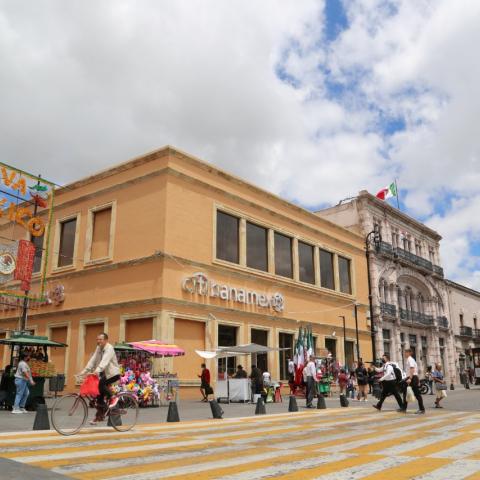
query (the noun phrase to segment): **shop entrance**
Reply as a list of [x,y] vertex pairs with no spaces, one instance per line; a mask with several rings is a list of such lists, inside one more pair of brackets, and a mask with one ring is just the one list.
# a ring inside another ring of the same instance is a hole
[[[50,348],[50,360],[55,366],[57,374],[65,374],[66,352],[66,348]],[[50,333],[50,340],[57,342],[67,344],[68,326],[60,326],[51,328]]]
[[[268,346],[268,330],[251,329],[251,342],[260,345],[264,346]],[[260,353],[256,355],[256,363],[258,368],[263,372],[268,371],[268,357],[267,353]]]
[[101,323],[87,324],[85,325],[84,340],[84,354],[83,365],[86,365],[88,361],[95,351],[97,347],[96,339],[98,335],[104,332],[104,324],[102,321]]
[[346,365],[350,371],[353,367],[354,363],[354,342],[350,341],[346,341],[345,344],[345,350],[346,348],[345,355]]
[[179,346],[185,351],[185,355],[173,359],[173,373],[176,373],[180,381],[194,381],[200,383],[198,376],[201,370],[200,366],[203,361],[196,353],[195,350],[205,350],[205,323],[203,322],[176,318],[174,326],[174,343]]
[[325,338],[325,347],[327,350],[327,351],[331,353],[332,357],[332,358],[336,359],[337,358],[336,339],[330,338]]
[[[226,325],[218,325],[218,347],[231,347],[237,345],[237,339],[238,327],[234,326]],[[236,357],[218,358],[218,372],[220,379],[225,372],[230,376],[235,374],[236,366]]]

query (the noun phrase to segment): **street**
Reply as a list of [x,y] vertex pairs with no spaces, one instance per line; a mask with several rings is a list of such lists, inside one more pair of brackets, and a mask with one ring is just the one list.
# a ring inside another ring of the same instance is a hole
[[[102,479],[106,478],[141,480],[163,478],[189,480],[218,479],[241,480],[268,478],[295,479],[403,479],[418,478],[424,480],[480,478],[480,414],[449,409],[433,410],[426,395],[427,414],[422,416],[413,415],[414,407],[407,415],[395,413],[393,400],[387,400],[384,411],[376,412],[370,406],[372,402],[362,403],[354,402],[347,409],[307,410],[301,407],[298,413],[283,413],[218,420],[196,420],[177,423],[141,423],[134,431],[122,434],[105,427],[85,430],[73,437],[62,437],[52,431],[13,433],[5,432],[0,435],[0,456],[10,461],[0,461],[1,469],[0,478],[13,478],[15,470],[12,460],[32,469],[29,474],[25,469],[19,478],[57,478]],[[452,404],[455,396],[462,405],[465,395],[470,394],[470,407],[479,391],[456,390],[447,398]],[[40,477],[43,472],[53,476]]]

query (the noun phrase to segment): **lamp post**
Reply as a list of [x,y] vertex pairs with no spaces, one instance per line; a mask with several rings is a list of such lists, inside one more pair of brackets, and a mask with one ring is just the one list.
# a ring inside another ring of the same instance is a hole
[[358,303],[356,302],[355,301],[354,308],[355,327],[356,331],[356,345],[357,361],[357,365],[360,360],[360,356],[359,339],[358,320]]
[[378,225],[375,225],[374,230],[368,233],[365,240],[365,245],[367,265],[368,290],[369,306],[370,313],[371,333],[372,349],[373,361],[376,361],[375,329],[373,311],[373,298],[371,284],[370,261],[370,244],[372,241],[372,236],[375,249],[378,249],[380,244],[382,240]]
[[339,318],[342,318],[343,324],[343,341],[344,359],[344,367],[348,366],[347,365],[346,358],[346,325],[345,316],[341,315],[343,316],[339,316]]

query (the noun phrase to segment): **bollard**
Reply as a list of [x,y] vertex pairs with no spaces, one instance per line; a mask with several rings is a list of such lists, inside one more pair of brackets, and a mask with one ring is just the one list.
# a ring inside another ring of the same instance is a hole
[[210,402],[209,401],[211,409],[213,418],[216,419],[222,419],[223,417],[224,412],[223,410],[216,400],[212,400]]
[[289,398],[289,404],[288,411],[291,412],[297,412],[298,410],[298,406],[296,401],[296,397],[293,395],[292,394]]
[[317,398],[317,409],[327,409],[325,399],[323,395],[318,395]]
[[179,422],[180,420],[179,416],[177,403],[173,401],[169,401],[169,405],[167,417],[167,422]]
[[262,398],[261,397],[257,399],[256,409],[255,411],[255,415],[264,414],[266,414],[266,410],[264,402]]
[[450,384],[450,390],[455,390],[455,388],[453,382]]
[[50,430],[50,426],[47,407],[45,404],[37,404],[36,414],[34,421],[33,430]]
[[347,407],[349,406],[349,402],[347,398],[344,394],[341,394],[340,397],[340,406],[343,407]]

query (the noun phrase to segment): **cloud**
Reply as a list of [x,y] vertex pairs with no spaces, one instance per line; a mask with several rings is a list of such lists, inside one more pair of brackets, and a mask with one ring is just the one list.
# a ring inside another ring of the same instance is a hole
[[443,255],[448,275],[476,283],[477,267],[463,259],[475,257],[480,228],[474,221],[461,227],[456,218],[465,211],[465,219],[480,207],[479,185],[480,137],[476,130],[480,99],[480,67],[474,46],[480,44],[480,3],[475,0],[442,1],[378,0],[335,1],[325,10],[325,1],[266,0],[262,2],[205,0],[144,1],[119,0],[59,2],[52,0],[31,3],[7,0],[0,7],[0,98],[1,132],[0,159],[64,183],[170,143],[307,207],[333,204],[366,188],[374,192],[397,176],[407,211],[437,228],[445,237]]

